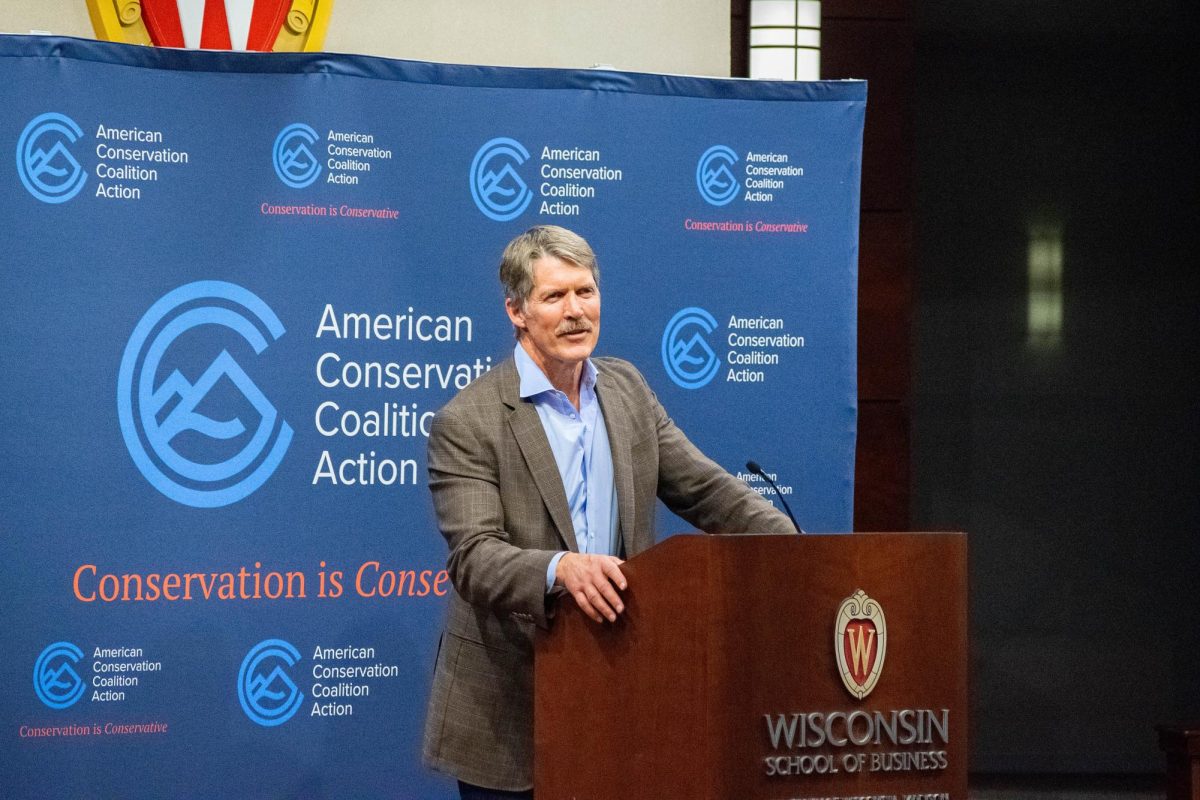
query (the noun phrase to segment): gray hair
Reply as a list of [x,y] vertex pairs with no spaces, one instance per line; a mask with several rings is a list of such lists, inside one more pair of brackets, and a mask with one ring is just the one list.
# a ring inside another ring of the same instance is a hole
[[505,249],[500,263],[499,276],[507,300],[519,307],[523,308],[534,287],[533,263],[544,257],[552,256],[590,270],[594,281],[599,286],[600,275],[595,255],[591,247],[582,237],[570,230],[558,226],[547,225],[534,227],[514,238]]

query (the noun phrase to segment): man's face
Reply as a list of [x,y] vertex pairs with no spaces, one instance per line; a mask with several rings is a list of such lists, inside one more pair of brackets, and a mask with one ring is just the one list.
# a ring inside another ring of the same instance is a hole
[[600,294],[590,270],[554,256],[546,256],[533,263],[534,287],[523,307],[506,300],[506,309],[513,324],[525,332],[522,341],[533,359],[548,376],[562,368],[578,365],[588,358],[596,345],[600,327]]

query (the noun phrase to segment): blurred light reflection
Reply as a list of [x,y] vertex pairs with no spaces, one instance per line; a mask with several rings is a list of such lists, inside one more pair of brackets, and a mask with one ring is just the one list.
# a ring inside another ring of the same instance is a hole
[[1029,225],[1028,268],[1027,340],[1035,348],[1056,348],[1061,342],[1063,318],[1062,277],[1063,253],[1062,222],[1038,221]]

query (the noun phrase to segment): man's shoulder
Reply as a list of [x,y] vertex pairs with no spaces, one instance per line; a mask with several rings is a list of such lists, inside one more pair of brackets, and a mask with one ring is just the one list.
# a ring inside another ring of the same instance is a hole
[[640,414],[656,405],[655,394],[638,368],[626,360],[613,357],[593,358],[598,373],[597,390],[603,397],[619,396],[630,413]]
[[645,380],[640,371],[631,362],[615,357],[605,356],[592,359],[599,375],[606,376],[619,382],[645,385]]
[[494,409],[503,405],[503,399],[508,383],[514,381],[515,369],[512,359],[508,358],[475,379],[460,391],[444,405],[438,413],[439,416],[460,415],[477,415],[482,409]]

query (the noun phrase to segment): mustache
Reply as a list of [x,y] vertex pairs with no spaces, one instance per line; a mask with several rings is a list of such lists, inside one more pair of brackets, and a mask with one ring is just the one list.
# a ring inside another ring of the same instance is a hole
[[556,331],[556,336],[571,335],[569,334],[592,332],[593,326],[585,321],[577,321],[566,324],[560,326]]

